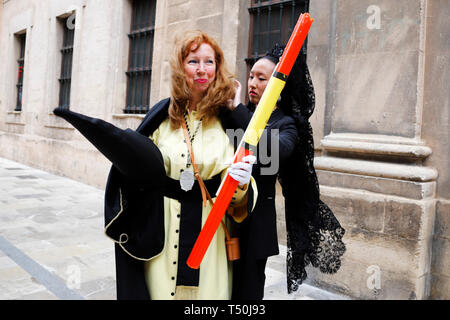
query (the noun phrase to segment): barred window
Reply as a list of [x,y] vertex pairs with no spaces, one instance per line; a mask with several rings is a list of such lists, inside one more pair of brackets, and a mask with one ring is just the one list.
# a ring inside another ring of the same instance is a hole
[[17,59],[18,67],[18,78],[16,86],[17,90],[17,94],[16,105],[14,111],[21,111],[22,109],[22,96],[23,82],[24,62],[25,50],[26,34],[24,33],[16,36],[19,43],[19,58]]
[[63,42],[61,50],[60,48],[61,56],[61,71],[59,81],[60,86],[59,95],[59,107],[67,108],[68,109],[70,105],[70,99],[71,77],[72,69],[73,47],[74,40],[75,22],[75,14],[68,17],[60,19],[60,22],[63,29]]
[[151,79],[154,31],[156,4],[156,0],[133,0],[132,5],[132,12],[131,31],[128,35],[130,42],[128,71],[126,71],[127,79],[127,84],[126,105],[123,113],[144,114],[149,110],[150,84]]
[[[250,15],[250,25],[249,48],[248,57],[246,60],[249,67],[255,62],[257,58],[262,56],[269,52],[275,44],[286,45],[300,14],[309,10],[309,0],[250,0],[250,7],[248,8]],[[306,54],[306,40],[301,52],[301,54]]]

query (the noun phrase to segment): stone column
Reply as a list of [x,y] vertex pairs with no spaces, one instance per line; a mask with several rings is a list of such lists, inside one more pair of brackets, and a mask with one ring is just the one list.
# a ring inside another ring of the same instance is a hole
[[423,136],[425,39],[427,18],[427,0],[345,0],[330,3],[329,29],[332,33],[328,48],[328,71],[326,83],[326,101],[324,115],[323,138],[315,143],[322,149],[322,155],[314,160],[321,188],[322,200],[330,206],[347,231],[344,238],[347,248],[341,269],[336,275],[324,275],[310,269],[310,282],[355,297],[367,299],[426,299],[429,295],[431,249],[435,210],[436,182],[439,171],[425,163],[433,151]]

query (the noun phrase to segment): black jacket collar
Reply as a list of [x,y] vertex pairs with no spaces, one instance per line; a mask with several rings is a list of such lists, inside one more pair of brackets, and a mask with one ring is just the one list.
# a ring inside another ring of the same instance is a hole
[[138,127],[136,131],[146,136],[150,136],[168,116],[168,110],[170,103],[170,97],[162,100],[152,107],[146,115],[144,119]]
[[[152,134],[168,116],[168,109],[170,105],[170,98],[167,98],[160,101],[149,110],[144,119],[138,127],[138,128],[135,130],[143,135],[148,136]],[[227,126],[227,122],[225,121],[226,117],[230,114],[229,110],[225,108],[221,108],[218,115],[222,125],[226,130]]]

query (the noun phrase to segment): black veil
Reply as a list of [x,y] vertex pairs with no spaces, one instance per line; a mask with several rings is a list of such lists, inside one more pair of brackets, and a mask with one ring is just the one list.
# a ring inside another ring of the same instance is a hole
[[[298,132],[298,140],[295,150],[289,159],[280,169],[278,177],[285,200],[285,214],[287,238],[287,284],[289,293],[297,290],[299,286],[307,277],[306,266],[311,265],[324,273],[336,273],[341,265],[341,258],[346,249],[342,239],[345,232],[329,207],[320,200],[320,193],[318,180],[314,167],[314,147],[313,132],[309,120],[314,110],[315,104],[315,97],[314,88],[306,62],[306,55],[300,53],[290,74],[277,105],[285,114],[294,118]],[[277,63],[282,54],[284,48],[277,45],[265,57]]]

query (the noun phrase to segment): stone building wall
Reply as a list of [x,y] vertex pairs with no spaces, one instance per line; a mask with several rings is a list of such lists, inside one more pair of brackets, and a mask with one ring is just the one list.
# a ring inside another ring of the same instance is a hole
[[[1,21],[0,56],[6,63],[2,66],[0,110],[0,156],[5,157],[100,187],[104,187],[109,166],[108,162],[75,130],[63,120],[53,115],[52,111],[58,104],[58,79],[60,68],[60,50],[61,35],[56,18],[76,13],[71,93],[71,110],[105,119],[122,128],[136,128],[142,119],[142,115],[123,115],[126,92],[126,72],[128,61],[128,38],[131,16],[131,0],[117,1],[100,0],[96,1],[77,0],[49,1],[25,0],[2,1],[5,19]],[[157,1],[150,101],[150,106],[170,94],[170,72],[168,62],[174,37],[187,29],[204,29],[218,41],[222,47],[230,69],[241,81],[245,81],[248,32],[248,15],[244,1],[205,0],[187,1]],[[17,66],[15,62],[18,48],[14,34],[23,31],[27,33],[24,77],[23,108],[21,112],[15,112]]]
[[[348,0],[342,1],[310,0],[310,13],[315,19],[308,41],[308,62],[316,92],[316,110],[311,118],[317,155],[315,165],[321,186],[322,199],[332,208],[347,231],[344,239],[348,247],[341,270],[336,275],[324,275],[310,269],[307,282],[334,291],[365,299],[448,299],[450,284],[449,254],[450,246],[449,97],[448,93],[450,36],[446,23],[450,8],[449,0]],[[131,8],[130,1],[89,0],[0,0],[0,157],[4,157],[103,188],[110,165],[75,129],[51,113],[58,102],[59,43],[62,37],[56,18],[76,13],[70,109],[109,121],[122,128],[136,128],[144,116],[123,114],[126,91],[126,76]],[[174,36],[185,29],[203,29],[215,38],[223,49],[230,68],[241,82],[245,84],[249,26],[248,0],[158,0],[156,12],[150,105],[169,95],[169,56]],[[15,112],[16,58],[18,47],[14,34],[23,31],[27,33],[22,112]],[[285,243],[283,202],[279,196],[277,202],[280,242]]]
[[322,23],[322,37],[311,34],[308,55],[316,87],[324,96],[323,125],[315,128],[324,133],[316,143],[322,154],[314,160],[320,183],[322,199],[332,208],[347,231],[344,239],[348,247],[341,270],[334,276],[320,274],[311,269],[309,282],[356,297],[371,299],[448,299],[450,295],[448,259],[449,249],[448,227],[449,223],[449,104],[448,85],[449,33],[443,20],[450,7],[449,1],[385,1],[357,0],[351,1],[311,1],[310,11],[313,16],[327,22]]

